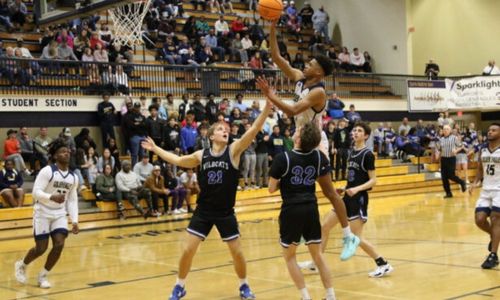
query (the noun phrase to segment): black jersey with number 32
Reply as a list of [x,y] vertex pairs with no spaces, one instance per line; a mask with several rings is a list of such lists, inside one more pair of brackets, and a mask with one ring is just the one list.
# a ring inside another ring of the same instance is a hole
[[235,169],[231,161],[229,147],[228,147],[218,156],[214,156],[210,148],[203,151],[201,164],[198,174],[198,180],[201,191],[197,201],[198,209],[207,212],[219,215],[224,215],[233,212],[238,182],[239,170]]
[[375,158],[372,152],[368,148],[364,147],[364,148],[357,150],[352,148],[349,152],[347,170],[347,189],[361,185],[369,181],[368,171],[375,170]]
[[317,178],[328,173],[330,169],[328,160],[324,154],[316,149],[309,152],[305,153],[294,150],[278,154],[274,159],[271,167],[270,176],[280,180],[280,188],[283,200],[283,205],[311,202],[316,202],[315,187],[315,182]]

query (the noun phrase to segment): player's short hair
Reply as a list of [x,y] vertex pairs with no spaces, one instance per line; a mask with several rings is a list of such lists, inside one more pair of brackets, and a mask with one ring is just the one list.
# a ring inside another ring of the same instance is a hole
[[494,122],[492,123],[491,123],[489,127],[493,126],[497,126],[500,127],[500,122]]
[[305,152],[309,152],[318,147],[319,144],[321,140],[321,133],[317,126],[312,123],[308,123],[301,127],[300,132],[300,149]]
[[224,126],[225,126],[224,123],[220,122],[217,122],[213,124],[208,128],[207,135],[207,137],[210,139],[211,136],[213,136],[215,131],[217,127],[221,125]]
[[318,63],[321,67],[325,76],[331,75],[333,71],[334,66],[331,59],[329,57],[319,54],[321,55],[315,55],[314,58]]
[[48,151],[48,152],[53,160],[55,159],[55,155],[57,151],[61,148],[66,147],[68,147],[68,145],[66,141],[61,138],[58,138],[53,141],[53,142],[49,144]]
[[361,121],[359,121],[354,124],[353,128],[358,127],[362,128],[364,130],[365,134],[365,135],[369,136],[371,134],[371,130],[370,126],[366,123]]

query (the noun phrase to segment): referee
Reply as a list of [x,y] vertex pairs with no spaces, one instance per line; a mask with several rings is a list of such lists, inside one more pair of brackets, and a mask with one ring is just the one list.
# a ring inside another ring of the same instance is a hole
[[455,175],[456,163],[456,155],[460,144],[458,140],[455,135],[451,135],[451,128],[448,124],[443,127],[443,137],[440,138],[437,147],[440,152],[441,172],[441,177],[443,185],[446,195],[444,198],[449,198],[453,197],[450,187],[449,180],[451,180],[459,184],[463,193],[466,189],[466,183],[457,176]]

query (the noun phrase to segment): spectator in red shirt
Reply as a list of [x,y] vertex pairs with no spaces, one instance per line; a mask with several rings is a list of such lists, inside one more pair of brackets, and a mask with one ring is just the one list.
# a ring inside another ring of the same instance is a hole
[[8,138],[4,141],[4,159],[9,161],[9,159],[13,160],[16,166],[16,169],[21,171],[28,175],[32,173],[27,169],[21,154],[21,150],[20,143],[16,136],[18,131],[12,129],[8,129],[7,134]]
[[237,17],[236,19],[232,21],[231,26],[231,30],[234,34],[239,33],[243,35],[248,29],[244,24],[242,21],[241,17]]

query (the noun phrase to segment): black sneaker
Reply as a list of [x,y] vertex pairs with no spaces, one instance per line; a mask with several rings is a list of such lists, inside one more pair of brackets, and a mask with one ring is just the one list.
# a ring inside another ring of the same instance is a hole
[[498,256],[494,253],[490,253],[486,259],[481,266],[481,268],[486,269],[492,269],[496,267],[499,263]]
[[453,196],[450,192],[450,194],[447,194],[443,197],[446,198],[453,198]]
[[466,184],[467,183],[463,182],[459,185],[461,186],[461,191],[464,192],[466,191]]

